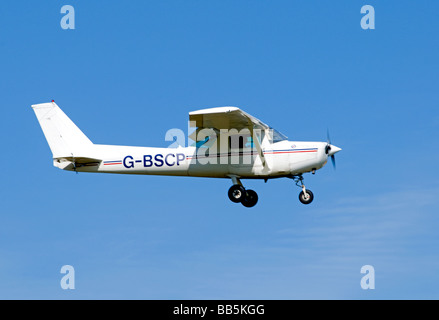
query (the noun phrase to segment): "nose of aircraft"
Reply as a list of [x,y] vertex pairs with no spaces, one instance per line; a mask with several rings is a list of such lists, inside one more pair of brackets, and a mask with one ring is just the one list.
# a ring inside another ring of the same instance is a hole
[[329,145],[330,147],[328,151],[328,156],[332,156],[336,153],[342,150],[342,149],[334,145]]

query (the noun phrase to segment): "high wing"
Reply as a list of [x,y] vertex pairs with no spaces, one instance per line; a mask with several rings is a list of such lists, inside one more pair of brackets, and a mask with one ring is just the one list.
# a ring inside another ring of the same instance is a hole
[[194,111],[189,113],[189,121],[196,121],[196,127],[201,128],[229,129],[235,129],[240,130],[245,128],[250,129],[250,128],[261,129],[270,129],[270,127],[258,119],[236,107],[218,107],[216,108],[211,108]]
[[[189,120],[195,124],[198,129],[211,128],[219,130],[222,129],[238,129],[236,130],[248,129],[253,137],[255,137],[254,132],[255,128],[263,131],[272,129],[268,125],[256,118],[236,107],[218,107],[216,108],[211,108],[194,111],[189,113]],[[261,145],[261,141],[256,137],[253,141],[263,165],[266,166],[265,157]]]

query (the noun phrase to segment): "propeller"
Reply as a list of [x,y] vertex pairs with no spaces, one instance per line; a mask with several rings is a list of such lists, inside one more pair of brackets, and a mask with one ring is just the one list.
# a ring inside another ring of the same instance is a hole
[[[335,154],[337,152],[341,150],[342,149],[332,146],[329,131],[329,129],[327,129],[327,144],[325,147],[325,153],[328,155],[330,155],[332,163],[334,170],[336,169]],[[336,151],[330,154],[331,150],[332,152],[333,147],[337,149]]]

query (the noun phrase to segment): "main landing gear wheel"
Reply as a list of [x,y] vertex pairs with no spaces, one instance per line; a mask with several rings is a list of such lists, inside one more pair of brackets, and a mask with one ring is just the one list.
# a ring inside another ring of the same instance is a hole
[[246,195],[246,191],[244,187],[240,185],[234,185],[229,189],[228,194],[229,198],[232,202],[236,203],[240,203],[244,199]]
[[229,189],[228,194],[229,198],[232,202],[237,203],[242,203],[243,206],[248,207],[252,207],[256,205],[258,201],[258,196],[256,192],[252,190],[247,190],[241,185],[234,185]]
[[246,207],[251,207],[255,206],[258,201],[258,196],[256,192],[252,190],[246,190],[246,194],[244,198],[242,200],[242,205]]
[[306,189],[305,192],[303,191],[300,192],[299,197],[300,202],[304,204],[310,204],[313,200],[314,197],[312,192],[311,191],[311,190]]

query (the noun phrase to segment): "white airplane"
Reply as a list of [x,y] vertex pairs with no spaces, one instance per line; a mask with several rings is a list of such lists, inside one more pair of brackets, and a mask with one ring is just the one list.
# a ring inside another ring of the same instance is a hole
[[268,179],[284,177],[292,178],[302,190],[299,195],[299,199],[304,205],[313,202],[313,193],[303,185],[303,173],[314,172],[325,165],[330,156],[335,168],[335,154],[342,149],[331,144],[328,133],[328,142],[318,142],[288,141],[288,138],[259,120],[236,107],[222,107],[200,110],[189,113],[189,119],[196,129],[193,134],[195,145],[187,147],[161,148],[126,146],[93,144],[87,137],[52,100],[52,102],[32,105],[34,111],[52,152],[54,166],[64,170],[82,172],[179,176],[222,178],[230,178],[233,184],[228,193],[230,200],[236,203],[241,203],[246,207],[252,207],[258,202],[258,196],[255,191],[244,188],[241,179]]

